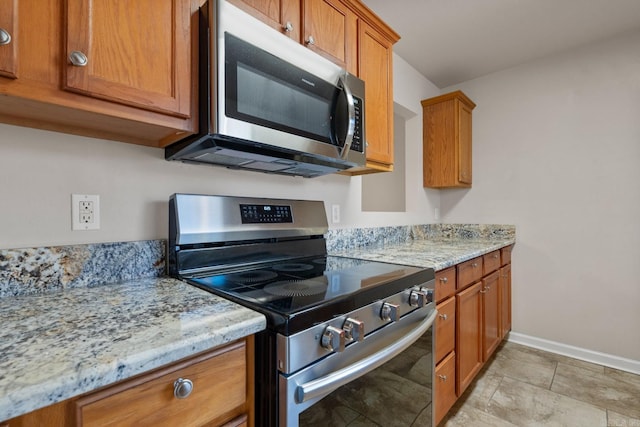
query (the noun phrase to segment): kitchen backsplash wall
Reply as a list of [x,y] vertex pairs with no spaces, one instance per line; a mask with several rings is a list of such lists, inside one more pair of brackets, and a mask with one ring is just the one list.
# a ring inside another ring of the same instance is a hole
[[[148,241],[71,245],[34,248],[0,250],[0,298],[4,297],[48,293],[76,287],[88,287],[106,285],[136,279],[161,276],[165,273],[166,259],[166,240],[150,240]],[[370,245],[400,243],[413,240],[458,238],[469,239],[489,239],[515,235],[515,227],[510,225],[445,224],[428,224],[420,225],[341,229],[331,230],[326,234],[328,252]]]

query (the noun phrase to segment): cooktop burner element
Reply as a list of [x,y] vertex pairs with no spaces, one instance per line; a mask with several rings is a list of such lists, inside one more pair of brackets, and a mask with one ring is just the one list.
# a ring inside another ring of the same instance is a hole
[[272,271],[258,270],[249,271],[230,275],[228,277],[229,281],[234,281],[245,284],[256,283],[271,280],[279,276],[277,273]]
[[280,264],[273,266],[274,270],[282,272],[299,272],[311,270],[314,268],[313,266],[308,264],[302,263],[283,263],[285,264]]
[[265,292],[275,295],[289,297],[304,296],[308,296],[320,294],[326,292],[327,288],[327,283],[319,280],[311,279],[313,280],[306,280],[300,281],[296,280],[290,281],[281,281],[269,284],[264,287]]

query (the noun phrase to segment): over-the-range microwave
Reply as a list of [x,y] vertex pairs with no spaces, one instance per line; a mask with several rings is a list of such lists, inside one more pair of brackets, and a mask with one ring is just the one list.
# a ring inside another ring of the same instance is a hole
[[208,164],[280,174],[314,177],[365,165],[365,137],[364,82],[337,65],[277,31],[225,0],[210,0],[200,9],[199,133],[169,146],[165,150],[165,159]]

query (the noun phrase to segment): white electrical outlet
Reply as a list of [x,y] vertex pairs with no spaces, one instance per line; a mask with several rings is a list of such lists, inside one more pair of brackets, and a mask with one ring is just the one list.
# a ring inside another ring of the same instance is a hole
[[72,207],[71,211],[72,217],[72,230],[96,230],[100,229],[100,212],[99,195],[88,195],[72,194]]
[[340,205],[339,205],[335,204],[337,205],[332,205],[332,223],[340,223]]

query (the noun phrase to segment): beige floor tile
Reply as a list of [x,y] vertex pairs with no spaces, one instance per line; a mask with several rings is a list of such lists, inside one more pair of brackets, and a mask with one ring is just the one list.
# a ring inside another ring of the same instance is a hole
[[497,389],[504,376],[495,374],[491,371],[482,371],[474,381],[469,386],[463,395],[456,404],[458,405],[462,404],[465,405],[472,406],[483,411],[486,410],[491,398]]
[[499,375],[505,376],[531,384],[540,387],[549,388],[553,379],[555,368],[557,363],[549,359],[534,352],[530,352],[526,347],[518,345],[506,345],[501,347],[489,364],[486,371]]
[[440,427],[512,427],[520,425],[511,423],[503,419],[494,416],[488,413],[474,407],[465,405],[456,411],[453,410],[440,425]]
[[634,418],[628,417],[610,410],[607,410],[607,427],[640,427],[640,418]]
[[602,427],[606,425],[606,410],[597,407],[553,392],[539,387],[505,377],[494,394],[488,406],[487,411],[496,417],[520,426],[535,426],[564,427],[569,426],[592,427]]
[[551,389],[553,391],[593,405],[612,410],[623,415],[630,417],[640,418],[640,384],[636,383],[635,376],[628,376],[621,372],[597,374],[579,367],[559,363],[556,372]]

